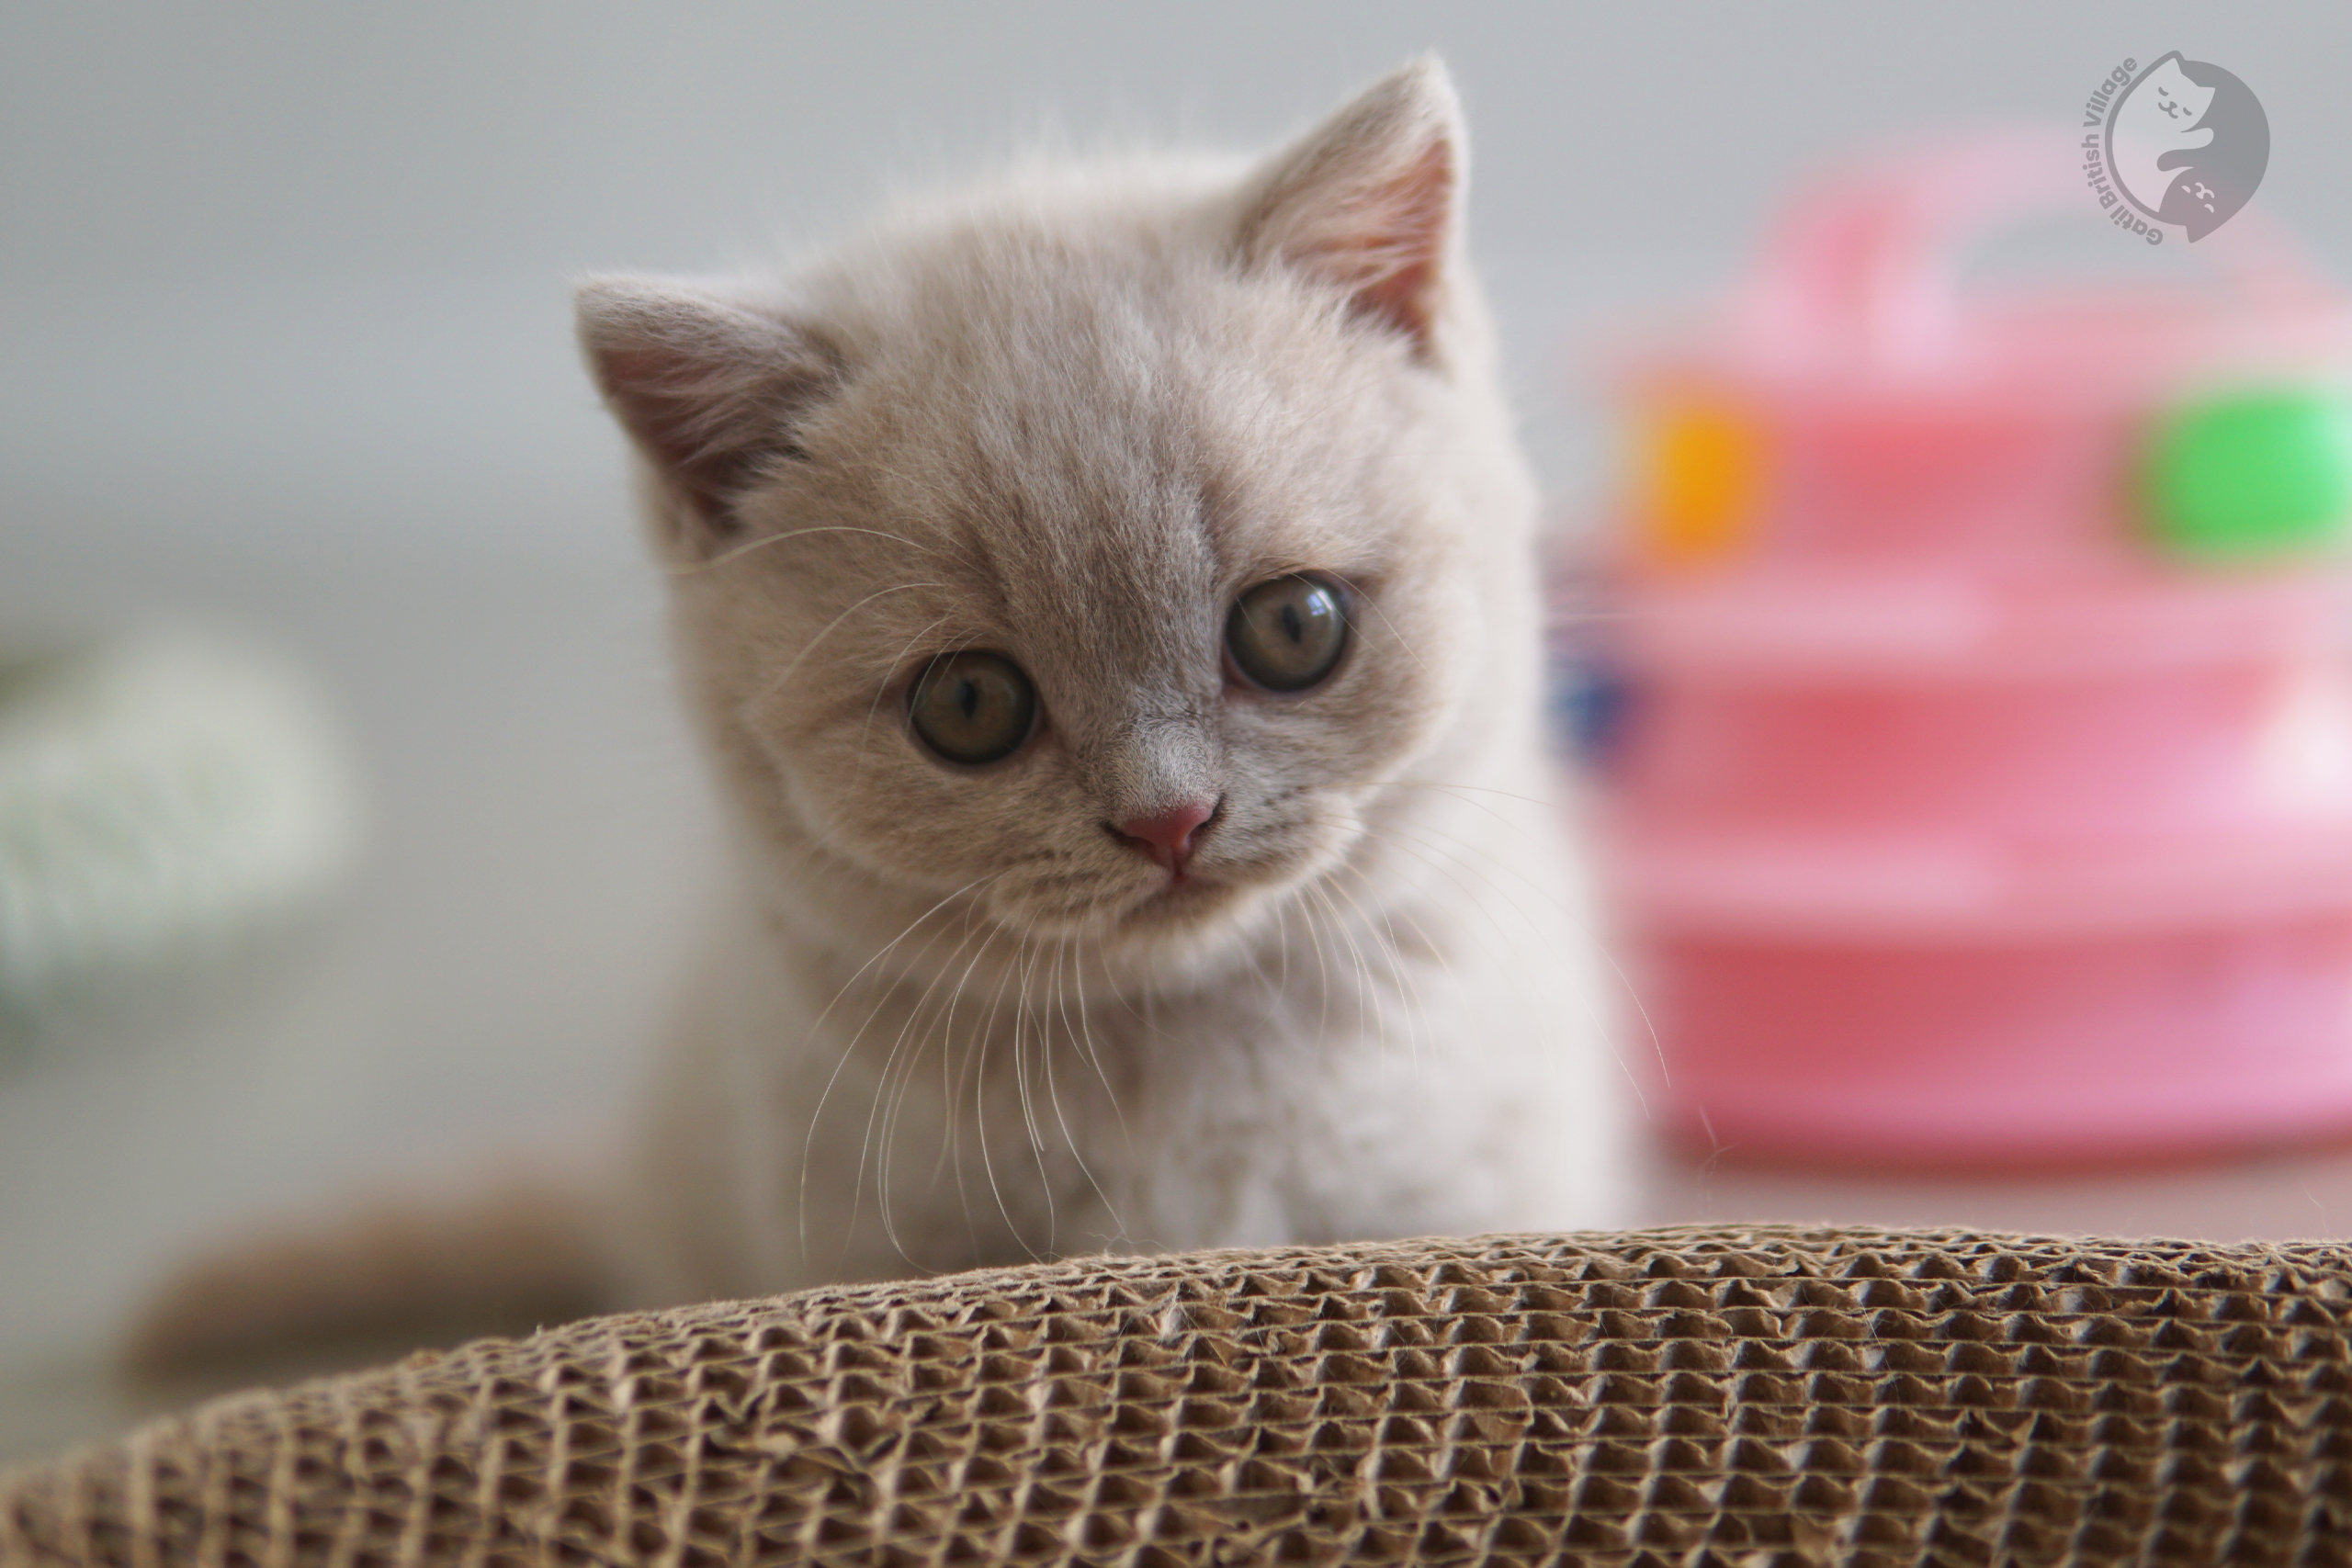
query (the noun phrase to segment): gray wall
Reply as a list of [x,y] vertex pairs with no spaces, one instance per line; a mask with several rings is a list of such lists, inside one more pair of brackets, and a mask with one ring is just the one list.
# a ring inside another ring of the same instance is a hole
[[2341,5],[1456,5],[1253,3],[953,5],[507,3],[106,5],[17,0],[0,17],[0,421],[6,431],[6,530],[133,531],[141,546],[261,536],[299,551],[437,535],[453,549],[569,547],[584,512],[610,517],[612,445],[582,391],[566,338],[560,280],[586,267],[692,268],[823,235],[888,184],[966,169],[1034,136],[1192,138],[1251,146],[1287,131],[1414,51],[1441,49],[1459,73],[1475,131],[1475,231],[1506,316],[1547,473],[1573,486],[1578,437],[1556,409],[1563,343],[1627,302],[1675,295],[1726,274],[1791,179],[1838,152],[1957,120],[2067,118],[2117,59],[2177,48],[2237,71],[2267,102],[2276,150],[2261,199],[2339,258],[2352,254],[2352,215],[2340,197],[2352,150],[2343,77],[2352,10]]
[[2267,197],[2292,218],[2329,223],[2352,132],[2341,105],[2352,21],[2342,6],[2081,5],[1302,5],[1275,3],[944,5],[616,4],[73,5],[22,0],[0,27],[0,141],[7,190],[0,272],[10,288],[204,286],[225,274],[554,275],[590,263],[695,264],[719,249],[831,224],[891,175],[961,165],[1040,126],[1254,142],[1288,128],[1411,51],[1437,47],[1459,72],[1478,139],[1480,234],[1504,251],[1565,254],[1588,247],[1709,249],[1738,243],[1791,175],[1840,147],[1962,116],[2067,116],[2117,59],[2177,48],[2236,70],[2267,102],[2277,137]]

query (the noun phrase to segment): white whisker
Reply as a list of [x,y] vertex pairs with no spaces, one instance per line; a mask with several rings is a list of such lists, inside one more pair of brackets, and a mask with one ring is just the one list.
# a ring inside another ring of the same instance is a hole
[[[928,1024],[917,1038],[914,1050],[906,1054],[904,1067],[897,1069],[897,1088],[892,1087],[893,1072],[910,1032],[921,1022],[939,985],[973,938],[968,916],[962,934],[910,1012],[888,1057],[876,1089],[876,1111],[881,1118],[881,1133],[876,1152],[877,1204],[885,1235],[899,1257],[911,1264],[916,1263],[900,1242],[892,1215],[890,1193],[895,1128],[908,1091],[919,1069],[922,1055],[927,1049],[931,1030]],[[948,1010],[952,1011],[952,991]],[[869,1114],[870,1130],[874,1112]]]
[[[1386,961],[1384,966],[1387,975],[1409,993],[1410,1005],[1407,1010],[1408,1058],[1419,1061],[1419,1024],[1425,1009],[1419,989],[1387,918],[1385,908],[1379,912],[1385,930]],[[1345,899],[1355,912],[1368,937],[1378,943],[1384,935],[1372,928],[1372,917],[1359,900],[1336,880],[1327,876],[1323,884],[1329,892]],[[1361,868],[1344,864],[1340,869],[1356,872],[1362,881]],[[1386,1046],[1384,1007],[1382,1046]]]
[[1385,1067],[1388,1060],[1387,1010],[1374,985],[1372,972],[1360,945],[1327,891],[1320,886],[1311,884],[1302,890],[1323,906],[1334,931],[1345,944],[1353,963],[1359,1010],[1371,1014],[1374,1023],[1377,1053]]
[[[837,1006],[857,982],[927,919],[956,898],[993,879],[997,872],[972,880],[944,897],[919,915],[865,961],[840,987],[808,1028],[809,1038],[816,1038]],[[856,1035],[841,1053],[810,1114],[808,1131],[803,1140],[798,1181],[798,1232],[803,1259],[808,1258],[808,1190],[811,1159],[823,1111],[855,1046]]]
[[[1080,1038],[1087,1056],[1093,1068],[1118,1122],[1122,1138],[1132,1150],[1133,1141],[1117,1092],[1111,1082],[1096,1044],[1089,1018],[1082,976],[1074,988],[1079,1008]],[[1106,960],[1098,953],[1098,962],[1102,964],[1105,982],[1115,989],[1115,979],[1110,973]],[[1083,939],[1079,939],[1079,957],[1082,960],[1084,950]]]
[[942,589],[944,585],[936,582],[921,581],[893,585],[869,593],[844,609],[803,645],[801,649],[763,689],[763,695],[770,694],[783,687],[802,662],[824,638],[859,610],[876,600],[893,593],[926,589]]
[[724,551],[706,561],[669,566],[666,570],[673,576],[691,576],[709,572],[759,551],[787,541],[814,535],[833,534],[860,534],[888,540],[926,554],[933,553],[929,547],[901,536],[873,528],[841,525],[805,527],[759,537]]
[[[1046,1050],[1045,1077],[1048,1101],[1071,1156],[1081,1176],[1103,1206],[1104,1211],[1115,1220],[1117,1211],[1085,1158],[1059,1102],[1052,1059],[1052,1048],[1049,1035]],[[1069,938],[1057,941],[1051,982],[1056,997],[1054,1011],[1059,1013],[1066,1032],[1069,1021],[1062,976],[1062,963]],[[1049,1251],[1053,1250],[1055,1238],[1049,1235]]]
[[1028,1246],[1012,1215],[997,1176],[988,1135],[986,1116],[987,1054],[998,1008],[1006,987],[1017,973],[1022,956],[1027,950],[1028,938],[1022,937],[992,998],[987,1026],[978,1039],[978,1059],[970,1075],[974,1086],[975,1134],[984,1170],[1000,1213],[1015,1242],[1034,1261],[1037,1256]]

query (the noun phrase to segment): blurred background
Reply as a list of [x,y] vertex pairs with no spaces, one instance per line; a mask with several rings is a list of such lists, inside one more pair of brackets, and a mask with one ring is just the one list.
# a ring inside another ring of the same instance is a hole
[[[1455,71],[1473,128],[1473,243],[1498,308],[1536,461],[1562,517],[1593,513],[1610,492],[1613,448],[1584,356],[1595,342],[1730,283],[1791,186],[1825,164],[1940,126],[2024,119],[2068,124],[2117,62],[2176,50],[2235,72],[2267,108],[2273,150],[2256,205],[2299,231],[2338,278],[2352,275],[2352,117],[2342,81],[2352,17],[2340,5],[1648,6],[1197,3],[1182,6],[755,4],[66,5],[28,0],[0,12],[0,698],[39,653],[163,629],[225,660],[226,734],[260,735],[270,713],[308,715],[290,739],[315,832],[204,887],[266,886],[281,918],[164,986],[26,994],[0,1028],[0,1461],[103,1434],[132,1413],[106,1360],[137,1295],[181,1252],[246,1220],[328,1209],[342,1192],[466,1179],[488,1164],[594,1159],[627,1100],[695,911],[708,846],[695,766],[669,706],[654,590],[628,512],[622,446],[577,368],[566,281],[585,269],[695,270],[822,239],[889,188],[948,178],[1042,138],[1266,146],[1414,52],[1439,49]],[[1645,1218],[1808,1219],[2242,1236],[2340,1235],[2352,1222],[2352,1158],[2301,1145],[2219,1163],[1991,1179],[1794,1173],[1704,1150],[1645,1155]],[[119,716],[175,700],[134,670],[59,711]],[[2086,221],[2095,256],[2132,249]]]

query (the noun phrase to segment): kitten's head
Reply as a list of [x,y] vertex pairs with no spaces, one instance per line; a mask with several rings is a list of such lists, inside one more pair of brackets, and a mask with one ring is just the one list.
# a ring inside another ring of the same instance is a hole
[[581,289],[582,330],[594,373],[642,453],[691,683],[733,793],[772,850],[777,884],[841,925],[893,925],[943,899],[1022,935],[1091,937],[1109,957],[1208,958],[1270,925],[1306,885],[1370,852],[1402,776],[1525,739],[1533,662],[1527,540],[1532,507],[1460,249],[1463,133],[1443,70],[1427,62],[1385,79],[1298,145],[1251,168],[1149,161],[1040,173],[912,217],[830,264],[765,285],[594,280]]

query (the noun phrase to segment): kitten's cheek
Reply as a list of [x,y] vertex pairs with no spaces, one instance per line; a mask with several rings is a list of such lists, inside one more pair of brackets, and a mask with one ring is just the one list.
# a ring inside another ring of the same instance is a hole
[[868,756],[862,770],[854,748],[836,752],[820,734],[801,738],[770,733],[758,738],[755,750],[763,763],[768,786],[751,796],[786,825],[788,836],[885,875],[903,875],[905,862],[935,852],[935,835],[918,832],[927,817],[925,806],[899,786],[881,760]]
[[774,769],[781,807],[799,832],[816,840],[838,842],[857,837],[854,824],[842,821],[831,807],[831,796],[819,781],[811,780],[797,769],[778,763]]
[[1327,801],[1298,835],[1302,860],[1311,867],[1312,874],[1326,872],[1346,861],[1367,839],[1363,817],[1367,802],[1352,797]]

